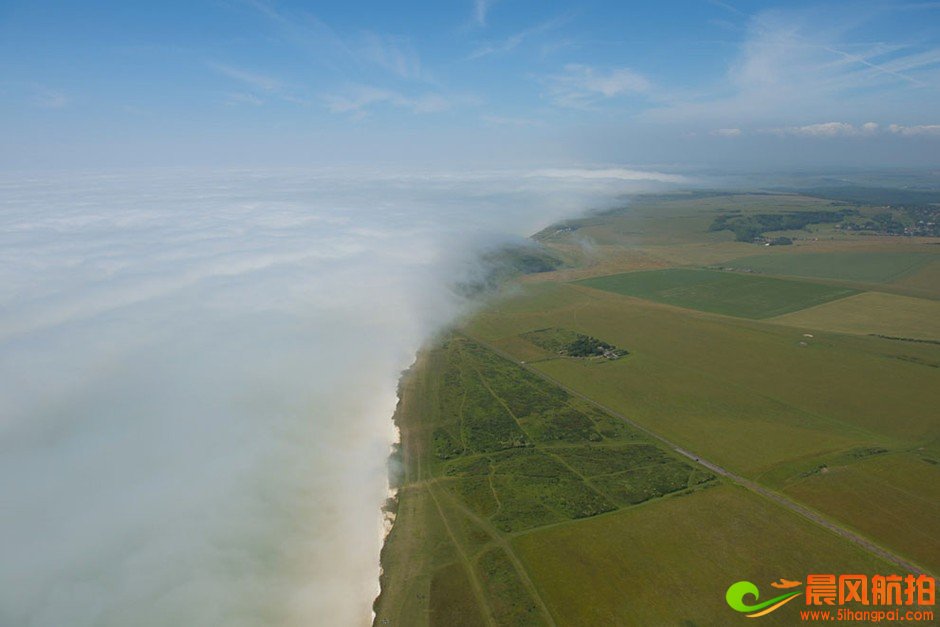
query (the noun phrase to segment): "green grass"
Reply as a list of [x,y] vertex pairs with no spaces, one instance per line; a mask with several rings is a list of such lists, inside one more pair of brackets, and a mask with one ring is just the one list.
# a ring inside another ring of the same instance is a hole
[[455,562],[442,567],[434,573],[430,586],[429,624],[436,626],[464,625],[468,627],[478,626],[482,627],[487,624],[472,594],[467,594],[470,587],[470,582],[465,570],[459,562]]
[[[719,486],[677,498],[658,501],[573,524],[561,525],[524,534],[512,540],[515,548],[558,625],[734,625],[748,620],[732,611],[723,600],[728,585],[740,580],[753,581],[765,595],[773,591],[769,583],[783,577],[803,581],[808,572],[894,572],[895,568],[855,548],[844,545],[836,536],[742,489],[729,486]],[[799,622],[798,602],[760,619],[762,625],[791,625]]]
[[482,312],[469,329],[487,342],[517,336],[537,328],[560,327],[603,338],[617,345],[630,347],[630,357],[608,363],[560,359],[535,362],[531,366],[688,448],[740,473],[755,476],[796,460],[861,446],[909,447],[940,435],[936,418],[940,389],[937,385],[938,369],[924,364],[940,361],[940,346],[816,332],[813,338],[803,338],[803,330],[743,319],[714,317],[566,285],[555,284],[532,287],[533,297],[525,296],[494,311]]
[[[535,602],[517,575],[515,568],[503,549],[492,548],[479,557],[476,565],[480,579],[488,598],[491,599],[492,616],[497,625],[544,625],[545,622]],[[449,623],[453,625],[462,623]]]
[[[680,459],[630,426],[465,337],[454,336],[429,353],[427,365],[410,376],[397,417],[403,440],[404,483],[398,508],[399,517],[383,552],[383,592],[376,605],[377,616],[405,624],[478,624],[487,617],[499,625],[545,624],[547,616],[523,572],[519,569],[504,538],[536,528],[582,520],[680,492],[699,489],[715,482],[713,474]],[[416,567],[421,577],[405,574]]]
[[738,269],[749,269],[761,273],[835,279],[869,283],[893,281],[913,273],[939,257],[935,254],[925,253],[885,252],[870,251],[864,252],[849,252],[804,253],[787,250],[783,252],[742,257],[721,265]]
[[581,280],[578,284],[597,289],[692,309],[740,317],[760,319],[795,311],[858,293],[852,289],[813,283],[719,271],[684,269],[667,269],[627,273]]
[[[689,488],[689,482],[676,480],[676,467],[686,480],[694,470],[620,421],[620,428],[612,428],[611,417],[470,340],[456,336],[445,343],[446,366],[442,370],[442,399],[436,415],[455,435],[444,437],[439,426],[432,433],[437,458],[446,460],[441,469],[449,491],[479,515],[506,534],[556,522],[594,516],[617,508],[619,504],[638,502],[640,493],[652,498]],[[651,467],[627,481],[626,477],[603,483],[619,495],[628,490],[635,498],[614,497],[591,481],[591,477],[618,473],[638,467]],[[655,470],[669,476],[660,481]]]
[[865,292],[850,297],[774,318],[774,322],[796,327],[867,335],[876,334],[894,337],[915,338],[940,341],[940,301],[878,292]]
[[[809,572],[891,573],[898,569],[759,495],[731,485],[581,397],[580,393],[695,453],[824,512],[827,517],[924,566],[937,567],[938,425],[940,345],[869,337],[863,326],[877,321],[883,335],[914,337],[931,325],[931,306],[868,292],[846,299],[853,291],[812,282],[736,272],[672,269],[585,280],[608,284],[601,290],[560,282],[589,273],[714,264],[747,257],[794,259],[800,250],[858,252],[848,241],[804,239],[789,250],[759,249],[706,229],[720,212],[763,213],[825,208],[828,202],[799,196],[703,194],[641,199],[623,211],[578,221],[576,231],[547,236],[551,242],[590,237],[616,254],[574,274],[528,278],[513,298],[498,299],[468,322],[462,332],[426,352],[404,381],[396,422],[401,430],[403,478],[395,526],[382,552],[382,594],[376,604],[377,623],[398,625],[659,624],[729,624],[746,620],[728,610],[723,597],[729,583],[748,578],[769,595],[769,582],[780,577],[801,580]],[[909,270],[899,261],[890,268],[841,256],[833,268],[822,253],[795,271],[843,281],[894,281],[881,289],[937,298],[937,262]],[[620,360],[559,358],[558,348],[584,335],[631,350]],[[913,250],[910,243],[869,238],[861,245],[893,254]],[[567,391],[485,348],[489,343],[567,387]],[[763,624],[794,624],[796,604],[759,620]],[[829,332],[789,321],[805,314]],[[839,324],[855,325],[854,336],[840,331]]]
[[940,568],[940,536],[937,532],[940,527],[940,459],[934,454],[915,451],[910,453],[888,454],[868,457],[851,464],[830,466],[786,487],[784,492],[832,516],[843,520],[866,535],[880,539],[888,546],[935,571]]

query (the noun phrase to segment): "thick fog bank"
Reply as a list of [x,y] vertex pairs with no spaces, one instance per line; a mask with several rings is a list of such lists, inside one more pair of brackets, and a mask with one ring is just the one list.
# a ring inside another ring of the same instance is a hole
[[376,172],[164,172],[0,178],[0,559],[0,624],[27,626],[354,625],[368,623],[377,586],[381,517],[397,381],[424,339],[458,314],[464,304],[450,287],[468,271],[477,250],[509,234],[522,235],[624,192],[678,182],[676,176],[608,169],[601,172],[568,169],[535,172],[400,174]]

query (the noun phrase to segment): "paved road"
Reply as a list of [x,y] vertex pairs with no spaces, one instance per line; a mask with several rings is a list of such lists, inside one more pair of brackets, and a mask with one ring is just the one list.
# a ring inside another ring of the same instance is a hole
[[520,365],[533,374],[565,390],[570,394],[586,401],[608,413],[619,418],[638,430],[663,443],[674,451],[719,475],[759,495],[764,497],[820,526],[825,528],[881,558],[900,567],[903,571],[918,574],[922,573],[935,577],[933,573],[899,556],[887,549],[845,528],[814,510],[794,501],[782,494],[732,472],[683,448],[616,411],[571,388],[554,378],[522,362],[500,349],[477,338],[471,338],[503,357]]

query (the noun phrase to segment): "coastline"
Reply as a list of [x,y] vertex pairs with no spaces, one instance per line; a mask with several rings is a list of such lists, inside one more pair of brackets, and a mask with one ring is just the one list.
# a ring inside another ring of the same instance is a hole
[[[372,604],[373,625],[393,625],[392,616],[399,614],[390,608],[397,602],[391,597],[405,588],[406,572],[411,569],[400,568],[402,561],[409,559],[409,552],[402,536],[408,521],[414,518],[415,510],[407,485],[414,481],[419,470],[413,462],[414,429],[416,425],[409,419],[416,395],[415,388],[426,365],[427,357],[426,349],[422,349],[417,354],[413,363],[400,375],[398,387],[398,402],[391,418],[399,438],[392,445],[388,460],[388,477],[389,495],[382,507],[382,515],[385,522],[384,537],[380,554],[378,592]],[[390,562],[396,562],[395,574],[388,566]]]

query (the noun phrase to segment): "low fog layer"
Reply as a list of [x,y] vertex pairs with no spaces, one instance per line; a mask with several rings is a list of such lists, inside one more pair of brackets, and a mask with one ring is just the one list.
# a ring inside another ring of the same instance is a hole
[[299,625],[368,623],[377,587],[382,505],[398,378],[424,340],[466,306],[449,287],[472,271],[476,251],[509,235],[527,235],[557,218],[610,202],[614,194],[676,183],[676,177],[627,170],[394,175],[364,172],[173,172],[0,179],[0,556],[0,624],[31,626]]

